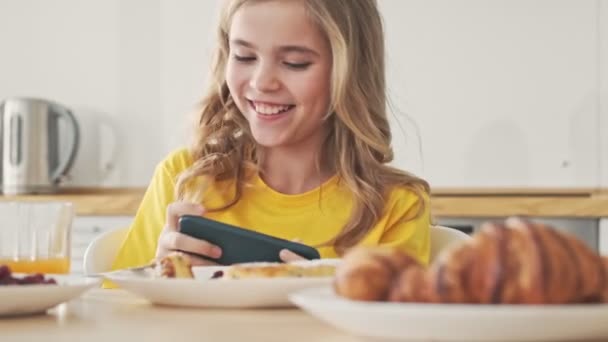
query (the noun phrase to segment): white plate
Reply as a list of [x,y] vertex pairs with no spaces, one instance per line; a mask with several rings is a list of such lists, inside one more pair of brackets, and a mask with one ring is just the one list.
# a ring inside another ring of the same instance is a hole
[[[81,276],[49,274],[45,276],[53,278],[57,281],[57,284],[31,285],[20,285],[0,286],[0,316],[13,316],[45,312],[47,310],[59,304],[78,297],[87,290],[96,286],[100,286],[102,280],[91,278],[85,278]],[[14,274],[17,276],[24,276],[21,274]]]
[[433,304],[413,304],[351,301],[337,296],[329,287],[302,290],[289,296],[290,300],[301,308],[320,319],[338,328],[356,335],[375,338],[423,341],[526,341],[608,340],[608,304],[603,304],[534,306],[530,305],[479,305]]
[[[240,308],[271,307],[286,307],[293,306],[288,297],[290,293],[307,288],[331,285],[332,277],[244,279],[231,280],[225,279],[209,279],[215,272],[228,266],[192,267],[195,279],[167,279],[136,276],[118,272],[104,275],[119,286],[156,304],[193,307]],[[323,261],[315,261],[330,264],[337,264],[335,258]]]

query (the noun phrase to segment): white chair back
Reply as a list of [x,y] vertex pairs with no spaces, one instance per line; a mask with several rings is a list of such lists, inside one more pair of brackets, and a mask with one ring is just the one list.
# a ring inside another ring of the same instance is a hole
[[84,255],[83,266],[85,274],[93,274],[110,271],[115,258],[121,245],[125,238],[128,232],[128,227],[105,232],[94,239],[87,248]]
[[430,235],[431,244],[430,259],[429,259],[432,263],[440,252],[451,244],[466,240],[471,238],[468,234],[456,229],[443,226],[431,226]]

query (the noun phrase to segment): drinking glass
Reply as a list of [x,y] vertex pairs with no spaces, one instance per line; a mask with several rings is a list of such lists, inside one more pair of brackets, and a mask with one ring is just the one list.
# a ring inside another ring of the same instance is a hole
[[0,264],[8,265],[13,272],[32,273],[55,273],[64,274],[70,271],[71,230],[74,213],[73,205],[68,202],[0,202]]

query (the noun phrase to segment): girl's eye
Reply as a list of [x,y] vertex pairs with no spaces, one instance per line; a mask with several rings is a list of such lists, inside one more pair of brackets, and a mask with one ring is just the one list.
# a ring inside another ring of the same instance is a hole
[[295,63],[283,62],[284,64],[285,65],[290,68],[296,70],[303,70],[309,67],[312,63],[308,62],[300,63]]
[[256,58],[255,57],[245,56],[234,55],[234,57],[236,61],[245,63],[255,61]]

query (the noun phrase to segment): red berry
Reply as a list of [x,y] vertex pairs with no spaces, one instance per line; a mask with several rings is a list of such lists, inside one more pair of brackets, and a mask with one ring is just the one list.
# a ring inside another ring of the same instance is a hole
[[11,276],[11,272],[10,268],[6,265],[0,265],[0,279],[2,279],[7,278]]

